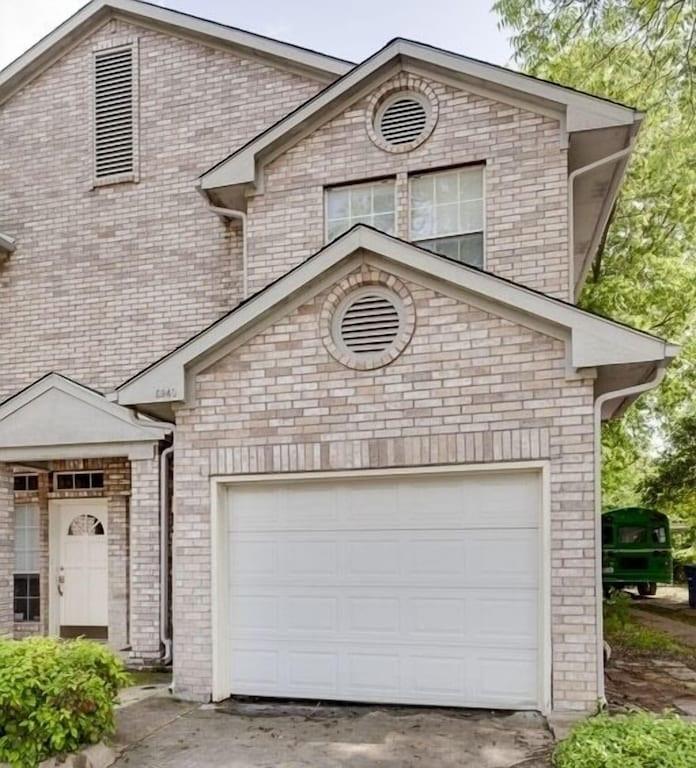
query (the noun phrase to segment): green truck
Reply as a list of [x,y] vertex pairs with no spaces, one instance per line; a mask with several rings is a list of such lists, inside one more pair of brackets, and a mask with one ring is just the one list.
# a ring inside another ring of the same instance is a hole
[[672,546],[669,522],[667,516],[655,510],[637,507],[609,510],[602,515],[602,561],[603,583],[605,595],[613,589],[619,590],[627,586],[636,586],[641,596],[654,595],[658,583],[671,584],[673,576]]

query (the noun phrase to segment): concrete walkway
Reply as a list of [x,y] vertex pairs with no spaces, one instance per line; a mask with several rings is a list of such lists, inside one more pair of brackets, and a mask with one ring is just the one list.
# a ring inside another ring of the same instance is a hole
[[485,711],[392,707],[255,704],[193,705],[160,695],[131,704],[119,711],[116,743],[123,753],[114,765],[120,768],[337,768],[456,768],[548,768],[552,738],[543,718],[533,713],[495,714]]

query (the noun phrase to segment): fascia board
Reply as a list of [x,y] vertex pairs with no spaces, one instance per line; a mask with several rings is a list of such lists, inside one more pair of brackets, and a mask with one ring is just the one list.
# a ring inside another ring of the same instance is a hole
[[570,364],[576,369],[623,363],[660,360],[670,356],[675,348],[662,340],[599,317],[483,272],[443,259],[417,247],[362,226],[358,226],[222,320],[119,388],[116,393],[118,402],[125,405],[179,401],[185,400],[186,367],[227,342],[231,336],[250,326],[262,317],[344,259],[360,249],[373,252],[387,259],[458,286],[473,293],[570,330],[571,336]]
[[136,0],[92,0],[6,67],[0,73],[0,103],[9,98],[14,91],[32,77],[65,53],[92,25],[96,25],[111,15],[120,15],[180,30],[188,34],[212,40],[296,66],[331,80],[344,74],[354,67],[353,63],[259,35],[169,9]]
[[362,63],[305,105],[271,128],[238,152],[203,174],[200,180],[201,189],[206,190],[255,182],[257,158],[268,148],[296,129],[306,120],[328,108],[330,104],[355,88],[364,80],[398,56],[455,73],[461,77],[473,79],[482,85],[494,86],[561,110],[566,113],[566,130],[570,132],[632,124],[641,118],[634,109],[527,76],[523,74],[408,41],[398,39]]
[[58,390],[84,403],[86,408],[100,411],[128,425],[132,432],[129,441],[136,442],[141,440],[148,441],[163,439],[172,429],[171,425],[161,422],[141,420],[131,411],[115,403],[110,402],[103,396],[57,374],[50,374],[3,403],[0,407],[0,422],[25,408],[50,390]]

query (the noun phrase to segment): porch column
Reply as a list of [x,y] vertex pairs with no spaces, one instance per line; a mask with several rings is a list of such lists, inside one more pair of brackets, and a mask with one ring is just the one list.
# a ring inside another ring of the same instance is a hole
[[14,564],[14,503],[13,474],[10,466],[0,462],[0,637],[12,637],[14,621],[14,582],[13,578]]
[[131,661],[136,664],[156,661],[160,655],[160,638],[159,621],[160,599],[159,562],[159,478],[157,453],[153,446],[153,459],[131,459],[131,493],[129,523],[130,535],[130,631]]

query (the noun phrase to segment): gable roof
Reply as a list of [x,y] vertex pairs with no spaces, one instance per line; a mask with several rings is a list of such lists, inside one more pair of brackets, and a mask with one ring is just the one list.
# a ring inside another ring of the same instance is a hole
[[109,18],[115,17],[152,27],[161,28],[201,40],[230,46],[240,51],[269,58],[283,65],[295,67],[318,79],[329,82],[353,68],[353,63],[301,47],[178,11],[168,9],[140,0],[92,0],[0,72],[0,105],[19,88],[59,58],[80,39]]
[[0,461],[35,459],[69,458],[73,449],[78,456],[85,456],[91,447],[99,455],[152,455],[151,444],[167,437],[171,430],[171,425],[141,417],[129,409],[107,400],[102,394],[63,375],[52,372],[44,376],[0,404]]
[[365,225],[359,224],[231,311],[164,357],[119,386],[112,397],[123,405],[151,405],[186,400],[186,369],[211,355],[234,336],[250,329],[256,322],[287,302],[331,269],[360,252],[366,252],[461,288],[490,302],[507,307],[570,333],[570,365],[576,369],[612,365],[629,365],[670,359],[676,355],[677,347],[657,337],[585,311],[575,306],[474,267],[466,265],[385,234]]
[[302,132],[303,127],[322,115],[328,115],[335,102],[352,97],[374,76],[385,73],[391,65],[401,61],[407,64],[425,65],[445,73],[456,75],[464,84],[469,83],[501,93],[514,94],[530,103],[559,113],[563,117],[567,133],[598,129],[633,125],[642,119],[642,113],[630,107],[509,69],[410,40],[396,38],[381,49],[259,135],[201,175],[199,182],[202,189],[208,190],[256,182],[256,161]]

